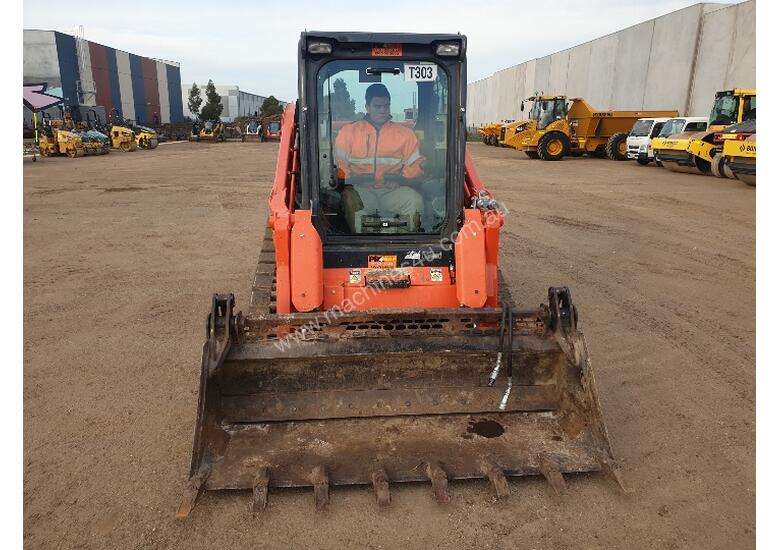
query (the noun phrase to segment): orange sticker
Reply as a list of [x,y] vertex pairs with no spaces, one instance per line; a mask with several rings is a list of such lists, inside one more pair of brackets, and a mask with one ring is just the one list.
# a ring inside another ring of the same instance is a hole
[[372,47],[371,53],[372,57],[400,57],[403,55],[402,46],[399,44],[385,44],[381,46],[376,46]]
[[389,269],[396,268],[397,262],[397,255],[368,255],[368,268],[375,269]]

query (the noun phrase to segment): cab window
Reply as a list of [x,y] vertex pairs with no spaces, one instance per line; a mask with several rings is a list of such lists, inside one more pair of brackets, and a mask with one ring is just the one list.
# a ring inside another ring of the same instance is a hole
[[318,73],[318,129],[320,210],[329,232],[339,234],[373,234],[436,233],[442,228],[446,213],[446,162],[448,145],[447,130],[449,107],[447,74],[443,67],[431,62],[404,60],[335,60],[324,65]]

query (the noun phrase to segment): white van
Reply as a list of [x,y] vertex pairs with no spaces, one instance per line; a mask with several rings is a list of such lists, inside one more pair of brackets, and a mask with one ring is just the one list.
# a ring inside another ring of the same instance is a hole
[[653,138],[658,136],[663,126],[670,118],[640,118],[635,122],[626,139],[627,155],[627,159],[634,159],[640,164],[645,165],[653,160],[653,155],[651,142]]

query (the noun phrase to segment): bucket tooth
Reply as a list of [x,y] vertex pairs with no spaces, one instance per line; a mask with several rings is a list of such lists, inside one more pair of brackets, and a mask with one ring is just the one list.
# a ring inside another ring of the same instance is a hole
[[618,492],[622,494],[626,494],[629,492],[623,483],[622,478],[613,460],[603,459],[600,462],[602,474],[614,484]]
[[428,462],[426,465],[426,473],[432,484],[435,500],[440,503],[447,503],[451,500],[448,491],[448,479],[446,473],[438,463]]
[[187,483],[182,500],[175,516],[178,519],[186,519],[193,509],[204,487],[209,474],[209,470],[203,470],[190,477]]
[[326,469],[322,466],[317,466],[312,470],[311,479],[314,489],[315,511],[323,511],[329,503],[329,481]]
[[379,504],[384,506],[389,504],[391,500],[389,486],[389,480],[383,467],[377,467],[372,472],[371,476],[373,487],[376,497],[376,499]]
[[253,516],[261,512],[267,507],[268,489],[270,478],[268,468],[262,467],[258,472],[254,480],[253,490],[252,509]]
[[496,494],[496,498],[500,500],[508,497],[510,493],[509,486],[506,476],[502,470],[493,462],[484,458],[480,464],[481,471],[489,480]]
[[550,456],[542,454],[537,457],[538,461],[539,472],[543,475],[553,489],[556,496],[560,496],[564,492],[566,485],[565,480],[558,466]]

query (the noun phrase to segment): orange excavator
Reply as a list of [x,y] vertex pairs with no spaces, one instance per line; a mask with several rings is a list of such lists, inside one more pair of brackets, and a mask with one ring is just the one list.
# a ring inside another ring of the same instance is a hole
[[[486,478],[499,498],[509,495],[508,476],[543,475],[556,493],[564,489],[566,474],[599,470],[620,484],[596,392],[595,377],[570,291],[565,286],[550,287],[544,304],[518,308],[499,268],[499,236],[507,212],[483,184],[466,147],[466,37],[459,34],[382,34],[303,32],[299,48],[300,98],[284,110],[274,183],[268,202],[269,216],[249,303],[241,313],[232,294],[214,294],[207,320],[191,468],[177,517],[188,517],[203,490],[251,490],[253,512],[264,510],[270,491],[288,487],[311,487],[318,511],[328,504],[333,486],[363,484],[372,486],[379,504],[390,503],[392,483],[428,481],[437,502],[450,501],[449,479]],[[375,192],[385,197],[399,189],[416,204],[413,214],[399,200],[367,205],[365,171],[351,176],[339,168],[338,131],[369,118],[360,105],[368,86],[381,82],[391,95],[390,113],[402,113],[414,103],[416,115],[408,124],[418,143],[423,175],[403,179],[403,164],[412,160],[378,155],[377,140],[349,163],[383,165],[384,187]],[[353,208],[357,193],[363,208]]]

